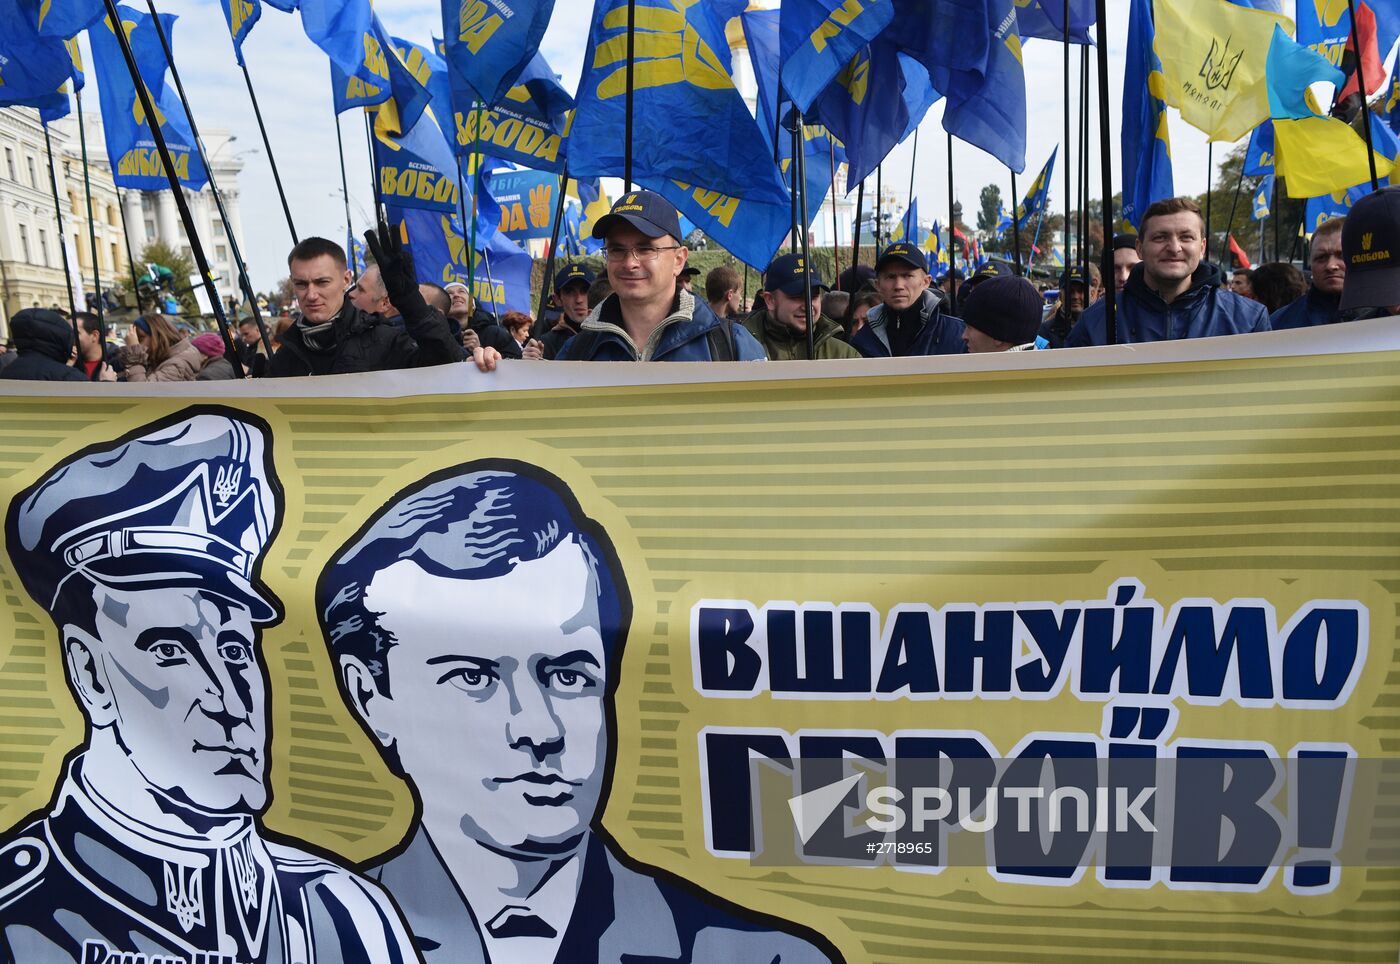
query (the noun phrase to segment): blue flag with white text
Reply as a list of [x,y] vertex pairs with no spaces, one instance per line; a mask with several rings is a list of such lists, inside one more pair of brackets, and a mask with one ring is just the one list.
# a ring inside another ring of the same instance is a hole
[[782,88],[803,113],[808,112],[816,98],[856,54],[890,24],[894,11],[893,0],[787,0],[781,5],[779,38]]
[[477,0],[440,0],[446,59],[454,72],[488,107],[497,105],[518,79],[537,51],[553,10],[554,0],[492,0],[491,4]]
[[1152,18],[1151,0],[1131,0],[1123,92],[1121,137],[1123,192],[1123,220],[1137,229],[1142,215],[1154,201],[1174,196],[1174,187],[1169,134],[1165,103],[1155,95],[1153,77],[1161,79],[1161,65],[1153,45],[1155,30]]
[[[116,186],[144,190],[161,190],[170,188],[147,117],[131,77],[110,20],[104,19],[88,32],[98,83],[106,146]],[[180,183],[190,190],[199,191],[208,179],[197,151],[182,104],[165,82],[166,57],[154,23],[147,14],[125,6],[118,6],[118,12],[130,42],[140,76],[150,96]],[[176,17],[162,14],[162,24],[168,41],[173,45],[172,30]]]

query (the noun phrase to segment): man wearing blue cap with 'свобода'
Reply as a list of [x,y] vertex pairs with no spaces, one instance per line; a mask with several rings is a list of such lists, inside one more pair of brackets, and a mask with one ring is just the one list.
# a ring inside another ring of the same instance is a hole
[[[815,269],[804,270],[803,254],[791,253],[776,258],[769,266],[764,276],[763,307],[745,319],[744,325],[764,346],[771,360],[845,359],[861,357],[857,351],[840,338],[841,325],[822,313],[823,293],[828,290]],[[812,332],[814,352],[809,357],[807,335],[808,322],[807,305],[809,283],[812,309],[817,318]]]
[[717,318],[706,303],[681,287],[679,280],[686,267],[688,249],[682,244],[677,210],[660,195],[650,191],[637,191],[624,195],[594,227],[593,237],[604,239],[608,278],[614,293],[599,304],[582,324],[579,333],[563,345],[557,357],[561,360],[640,361],[749,361],[766,359],[765,351],[739,324]]
[[596,278],[593,272],[584,265],[577,263],[568,264],[556,274],[554,281],[555,298],[560,308],[560,317],[555,325],[540,336],[545,359],[553,359],[565,343],[577,333],[589,314],[588,293]]
[[876,289],[883,303],[870,310],[865,326],[852,338],[851,344],[863,355],[869,358],[956,354],[965,353],[963,322],[942,311],[940,299],[930,290],[927,263],[922,252],[914,245],[907,242],[897,242],[887,247],[876,262]]
[[6,551],[25,589],[53,620],[68,683],[86,723],[84,741],[68,760],[50,804],[0,837],[0,960],[31,962],[194,961],[281,964],[316,960],[410,962],[416,957],[391,902],[376,885],[318,856],[264,837],[259,819],[269,803],[267,677],[260,651],[261,628],[280,621],[282,607],[259,580],[263,554],[278,525],[281,493],[272,469],[266,427],[238,413],[207,409],[89,449],[51,471],[13,500],[5,522]]

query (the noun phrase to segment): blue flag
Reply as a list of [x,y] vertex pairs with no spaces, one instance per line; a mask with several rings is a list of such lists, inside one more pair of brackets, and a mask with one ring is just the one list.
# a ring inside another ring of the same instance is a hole
[[1018,204],[1016,211],[1016,220],[1019,225],[1025,225],[1028,219],[1044,211],[1048,202],[1048,195],[1058,148],[1056,146],[1046,163],[1029,188],[1022,203]]
[[237,61],[241,66],[243,62],[242,45],[246,37],[261,16],[261,8],[259,0],[218,0],[229,28]]
[[918,224],[917,198],[912,197],[901,221],[899,230],[893,240],[906,240],[917,246],[920,242],[920,232]]
[[[815,222],[823,204],[834,183],[833,168],[833,148],[836,155],[835,163],[837,167],[844,161],[844,152],[837,148],[828,133],[821,126],[805,125],[804,130],[804,143],[805,185],[808,208],[809,226]],[[779,161],[780,170],[790,190],[793,184],[791,151],[789,147],[788,155]]]
[[473,98],[495,107],[515,84],[536,53],[552,13],[554,0],[441,0],[441,6],[446,58],[455,76],[475,93]]
[[1400,134],[1400,57],[1397,57],[1396,64],[1386,93],[1383,102],[1383,113],[1388,119],[1388,125],[1393,132]]
[[75,67],[63,38],[41,36],[30,20],[24,8],[24,0],[0,0],[0,22],[6,26],[0,32],[0,106],[24,106],[53,109],[67,104],[67,95],[62,89],[73,73]]
[[449,68],[450,85],[455,131],[456,151],[462,155],[484,150],[503,160],[540,170],[562,172],[565,161],[562,145],[569,111],[574,107],[574,100],[559,83],[558,78],[542,54],[537,53],[499,103],[489,108],[476,98],[475,92]]
[[529,255],[494,231],[478,234],[475,254],[469,258],[470,240],[457,215],[411,208],[392,209],[388,211],[390,221],[403,223],[419,281],[442,285],[456,281],[465,283],[474,275],[474,296],[485,312],[502,314],[510,310],[531,312],[530,273],[533,262]]
[[[88,32],[97,76],[107,152],[117,187],[151,190],[170,188],[145,112],[129,73],[111,21],[105,19]],[[165,83],[166,58],[154,23],[148,15],[128,7],[118,6],[123,28],[127,33],[140,76],[149,93],[181,185],[198,192],[208,180],[193,139],[182,104]],[[168,41],[173,45],[172,30],[176,17],[162,14],[162,24]]]
[[[1305,202],[1304,232],[1310,236],[1325,221],[1346,216],[1355,202],[1371,192],[1370,183],[1327,195],[1309,198]],[[1389,180],[1381,177],[1380,182],[1381,187],[1387,186]]]
[[1004,205],[999,204],[997,215],[998,219],[995,229],[995,234],[1000,235],[1012,229],[1013,225],[1011,217],[1005,211]]
[[411,128],[430,101],[430,92],[398,54],[394,42],[376,15],[372,15],[371,20],[361,40],[361,58],[353,70],[343,71],[335,62],[331,63],[332,88],[335,111],[340,113],[353,108],[379,106],[393,98],[403,129]]
[[991,154],[1014,172],[1024,172],[1026,141],[1026,94],[1020,37],[1017,32],[1014,0],[987,0],[987,28],[991,38],[983,70],[950,71],[950,85],[941,89],[947,98],[943,121],[944,129],[950,134]]
[[269,5],[283,12],[290,13],[296,12],[299,7],[299,0],[263,0]]
[[1123,219],[1135,229],[1139,226],[1141,216],[1154,201],[1174,196],[1174,187],[1166,107],[1163,101],[1153,94],[1154,84],[1160,90],[1161,66],[1153,45],[1155,32],[1150,0],[1131,0],[1123,94],[1121,139],[1123,191]]
[[364,272],[366,267],[364,244],[350,229],[348,236],[347,253],[352,273],[357,277]]
[[[1064,5],[1063,0],[1017,0],[1018,31],[1022,39],[1033,38],[1064,42]],[[1070,0],[1069,42],[1073,44],[1092,44],[1091,30],[1096,22],[1095,0]]]
[[1274,174],[1274,131],[1272,121],[1267,120],[1253,130],[1248,144],[1242,171],[1245,176],[1261,176]]
[[330,58],[333,65],[345,74],[357,73],[365,58],[365,35],[371,32],[373,18],[369,0],[300,0],[299,6],[304,33]]
[[[70,38],[90,27],[106,15],[104,0],[22,0],[22,4],[27,8],[29,21],[43,37]],[[9,20],[4,25],[9,30]]]
[[951,86],[953,73],[962,71],[985,72],[992,45],[992,34],[999,21],[991,16],[987,0],[894,0],[895,16],[891,27],[880,36],[924,65],[934,89],[945,91]]
[[490,174],[490,192],[500,208],[498,230],[515,243],[552,237],[553,221],[558,201],[559,176],[551,173],[527,170],[512,171],[504,170]]
[[1274,175],[1271,173],[1263,176],[1259,186],[1252,195],[1252,220],[1258,221],[1268,217],[1270,213],[1274,187]]
[[782,69],[782,87],[801,112],[807,113],[815,100],[832,80],[860,50],[890,24],[894,11],[893,0],[785,0],[780,9],[780,46]]
[[777,130],[781,95],[778,81],[780,10],[752,10],[741,14],[741,23],[754,74],[757,91],[757,119],[771,154]]

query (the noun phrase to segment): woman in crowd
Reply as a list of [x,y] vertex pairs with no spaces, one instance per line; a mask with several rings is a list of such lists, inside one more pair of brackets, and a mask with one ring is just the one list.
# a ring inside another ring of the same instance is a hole
[[193,381],[203,366],[205,356],[161,314],[151,313],[138,317],[127,331],[125,344],[119,350],[119,359],[125,367],[125,380],[129,382],[168,381]]

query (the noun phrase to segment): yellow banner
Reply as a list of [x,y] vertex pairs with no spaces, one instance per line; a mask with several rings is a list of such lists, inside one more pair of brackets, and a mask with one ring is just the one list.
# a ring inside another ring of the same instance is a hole
[[[0,467],[4,538],[0,592],[0,957],[30,962],[520,960],[1066,960],[1394,961],[1400,946],[1397,611],[1400,601],[1400,337],[1390,322],[1115,349],[879,362],[692,366],[515,365],[487,377],[466,366],[328,380],[118,388],[6,385]],[[1140,785],[1113,768],[1127,760],[1152,769]]]

